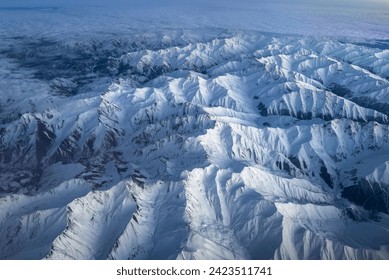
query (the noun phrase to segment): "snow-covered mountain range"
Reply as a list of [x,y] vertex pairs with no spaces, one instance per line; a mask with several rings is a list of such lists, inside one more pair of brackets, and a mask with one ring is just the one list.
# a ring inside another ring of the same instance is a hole
[[223,28],[178,28],[132,29],[116,34],[104,32],[85,35],[48,33],[43,35],[11,32],[13,24],[1,30],[0,60],[0,259],[389,259],[389,44],[387,40],[341,39],[319,36],[286,35],[244,30],[233,31]]
[[1,151],[0,258],[109,259],[235,259],[269,258],[292,259],[319,258],[323,259],[388,258],[389,230],[388,208],[389,162],[388,104],[389,88],[389,50],[337,41],[253,33],[208,31],[208,39],[191,30],[138,35],[134,39],[116,38],[111,40],[61,44],[42,40],[16,39],[12,48],[3,50],[1,78]]

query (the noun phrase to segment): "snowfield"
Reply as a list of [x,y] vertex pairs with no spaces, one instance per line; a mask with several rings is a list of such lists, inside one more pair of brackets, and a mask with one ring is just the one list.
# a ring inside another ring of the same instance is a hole
[[[277,30],[280,19],[267,29],[261,25],[265,18],[248,29],[249,19],[239,25],[237,12],[225,27],[217,16],[213,24],[201,19],[196,27],[196,19],[186,20],[187,26],[171,27],[180,21],[179,17],[159,27],[145,27],[140,19],[113,18],[115,33],[98,21],[110,17],[97,7],[101,17],[91,23],[93,12],[55,8],[16,9],[7,7],[0,10],[0,259],[389,259],[389,46],[386,26],[362,21],[359,33],[331,34],[331,24],[317,33],[315,29]],[[346,15],[342,26],[353,19]],[[82,20],[76,15],[82,11],[86,16]],[[260,6],[271,11],[271,3]],[[336,15],[326,12],[322,19]],[[297,9],[291,16],[305,13]],[[137,29],[128,27],[138,21]],[[227,1],[230,10],[235,5]],[[156,8],[150,14],[157,17]]]

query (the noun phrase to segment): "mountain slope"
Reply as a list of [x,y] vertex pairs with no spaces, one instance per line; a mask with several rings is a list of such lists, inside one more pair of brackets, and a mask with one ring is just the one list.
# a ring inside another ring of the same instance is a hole
[[[64,43],[32,39],[12,39],[15,47],[2,49],[0,129],[0,177],[0,259],[30,258],[67,259],[389,259],[388,178],[389,150],[389,83],[389,50],[332,40],[291,36],[273,36],[250,32],[210,31],[204,36],[193,31],[178,31],[122,38]],[[44,55],[47,64],[40,64]]]

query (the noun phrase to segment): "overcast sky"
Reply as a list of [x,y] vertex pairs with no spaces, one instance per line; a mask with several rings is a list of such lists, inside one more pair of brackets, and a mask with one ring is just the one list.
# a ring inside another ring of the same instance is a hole
[[153,9],[166,8],[180,10],[186,10],[194,12],[202,7],[208,7],[208,9],[219,9],[234,8],[238,13],[246,9],[259,9],[264,5],[274,5],[275,9],[279,5],[287,5],[289,9],[301,9],[300,6],[304,6],[308,9],[331,7],[338,10],[346,10],[350,8],[379,9],[385,10],[389,13],[389,0],[0,0],[0,7],[35,7],[40,6],[61,7],[100,6],[112,9],[129,9],[134,10],[146,8]]
[[107,6],[111,6],[127,4],[133,6],[148,4],[161,5],[172,3],[179,5],[183,5],[186,3],[206,2],[210,3],[214,3],[218,2],[220,4],[231,2],[235,2],[241,6],[264,2],[286,2],[290,3],[303,2],[309,3],[322,2],[334,4],[339,3],[350,5],[350,6],[362,3],[368,5],[378,4],[389,5],[389,0],[272,0],[242,0],[238,1],[224,0],[153,0],[80,0],[0,0],[0,6],[43,6],[41,5],[50,6],[71,6],[69,5],[77,6],[96,5]]

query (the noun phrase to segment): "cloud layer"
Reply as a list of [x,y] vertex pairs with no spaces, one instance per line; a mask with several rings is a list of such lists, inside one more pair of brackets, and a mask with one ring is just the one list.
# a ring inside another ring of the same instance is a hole
[[[101,0],[1,0],[0,7],[40,7],[44,6],[57,7],[63,7],[77,18],[81,15],[91,21],[102,21],[106,20],[111,22],[110,29],[114,28],[113,20],[119,25],[128,25],[138,27],[196,28],[203,27],[255,30],[270,32],[295,34],[374,38],[389,39],[389,0],[245,0],[238,1],[230,0],[114,0],[107,1]],[[21,20],[20,15],[15,19],[10,15],[11,20]]]

